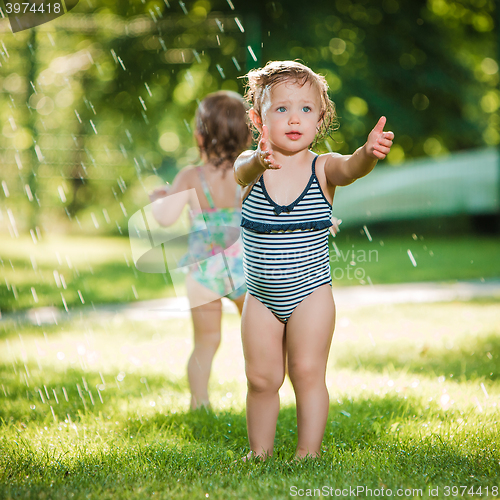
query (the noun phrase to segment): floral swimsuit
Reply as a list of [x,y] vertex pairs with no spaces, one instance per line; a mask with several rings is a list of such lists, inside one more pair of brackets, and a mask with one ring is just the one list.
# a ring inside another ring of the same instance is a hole
[[239,186],[237,187],[234,208],[216,208],[207,182],[204,175],[202,167],[198,167],[197,171],[210,208],[205,210],[191,210],[190,214],[191,222],[191,230],[188,241],[188,254],[183,257],[181,265],[188,265],[191,277],[197,282],[216,293],[221,297],[238,298],[246,292],[243,270],[243,251],[240,231],[241,217],[240,201],[241,197],[241,191]]

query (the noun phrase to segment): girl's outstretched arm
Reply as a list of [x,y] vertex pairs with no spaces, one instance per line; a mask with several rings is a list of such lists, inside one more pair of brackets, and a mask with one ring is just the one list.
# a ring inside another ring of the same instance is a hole
[[243,186],[247,186],[259,178],[266,169],[278,169],[282,167],[277,164],[273,156],[273,152],[268,139],[268,131],[267,126],[263,125],[262,132],[256,151],[248,150],[242,153],[236,160],[234,166],[234,174],[237,183]]
[[359,148],[351,155],[346,156],[338,155],[328,155],[325,165],[325,172],[329,184],[339,186],[345,186],[366,175],[373,169],[379,159],[384,159],[389,152],[393,142],[394,136],[393,132],[384,132],[384,128],[386,119],[383,115],[368,136],[367,142],[363,146]]
[[189,201],[190,192],[189,191],[190,187],[189,178],[191,174],[190,169],[186,169],[181,171],[175,178],[171,187],[162,187],[155,190],[149,194],[150,200],[152,201],[151,208],[151,212],[158,223],[163,226],[169,226],[175,223],[180,216],[185,206]]

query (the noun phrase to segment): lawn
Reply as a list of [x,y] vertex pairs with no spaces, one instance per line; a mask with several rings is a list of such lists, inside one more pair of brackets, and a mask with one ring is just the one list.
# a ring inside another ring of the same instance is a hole
[[82,315],[73,321],[50,325],[19,324],[7,319],[0,324],[0,498],[43,499],[276,499],[305,496],[375,497],[392,495],[397,498],[498,498],[500,482],[500,338],[497,303],[486,300],[464,303],[388,305],[340,310],[327,373],[331,404],[321,460],[292,461],[297,436],[292,386],[287,381],[281,391],[282,407],[279,418],[274,459],[243,464],[238,459],[248,451],[244,413],[245,383],[237,314],[224,315],[223,344],[215,360],[211,382],[212,412],[188,412],[189,396],[184,366],[191,347],[191,325],[188,317],[137,321],[120,313],[102,318]]
[[[148,274],[138,271],[133,264],[130,244],[128,238],[66,237],[47,236],[35,241],[28,237],[13,239],[3,234],[0,246],[0,263],[3,280],[0,284],[0,312],[7,312],[35,307],[52,306],[59,308],[70,308],[93,304],[125,302],[172,296],[176,295],[168,274]],[[355,235],[351,232],[341,232],[333,242],[330,256],[334,286],[341,286],[426,281],[447,281],[500,278],[500,239],[467,235],[451,237],[425,237],[417,234],[378,237],[375,233],[370,235],[371,241],[365,236]]]

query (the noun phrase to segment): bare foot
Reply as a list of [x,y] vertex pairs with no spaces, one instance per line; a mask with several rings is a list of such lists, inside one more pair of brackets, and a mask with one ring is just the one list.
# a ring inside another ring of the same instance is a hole
[[212,411],[211,404],[210,406],[210,401],[207,399],[199,399],[195,398],[192,394],[191,398],[190,407],[191,410],[195,410],[204,409],[208,411]]
[[307,459],[318,459],[320,458],[320,454],[319,453],[315,454],[308,453],[304,455],[305,454],[299,454],[298,451],[294,457],[294,461],[298,462]]
[[256,460],[261,461],[265,461],[267,457],[267,455],[259,455],[252,451],[250,451],[247,455],[238,460],[237,459],[234,463],[253,461]]

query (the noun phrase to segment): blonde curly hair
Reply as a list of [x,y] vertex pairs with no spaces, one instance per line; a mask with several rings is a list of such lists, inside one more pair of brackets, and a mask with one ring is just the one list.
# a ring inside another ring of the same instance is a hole
[[280,83],[287,81],[297,82],[301,85],[308,83],[317,88],[320,94],[321,104],[321,124],[316,135],[315,144],[326,137],[338,127],[338,121],[334,102],[328,97],[328,85],[325,78],[298,61],[270,61],[262,68],[252,70],[245,76],[248,80],[247,89],[245,97],[249,103],[260,117],[262,114],[262,105],[268,90]]

